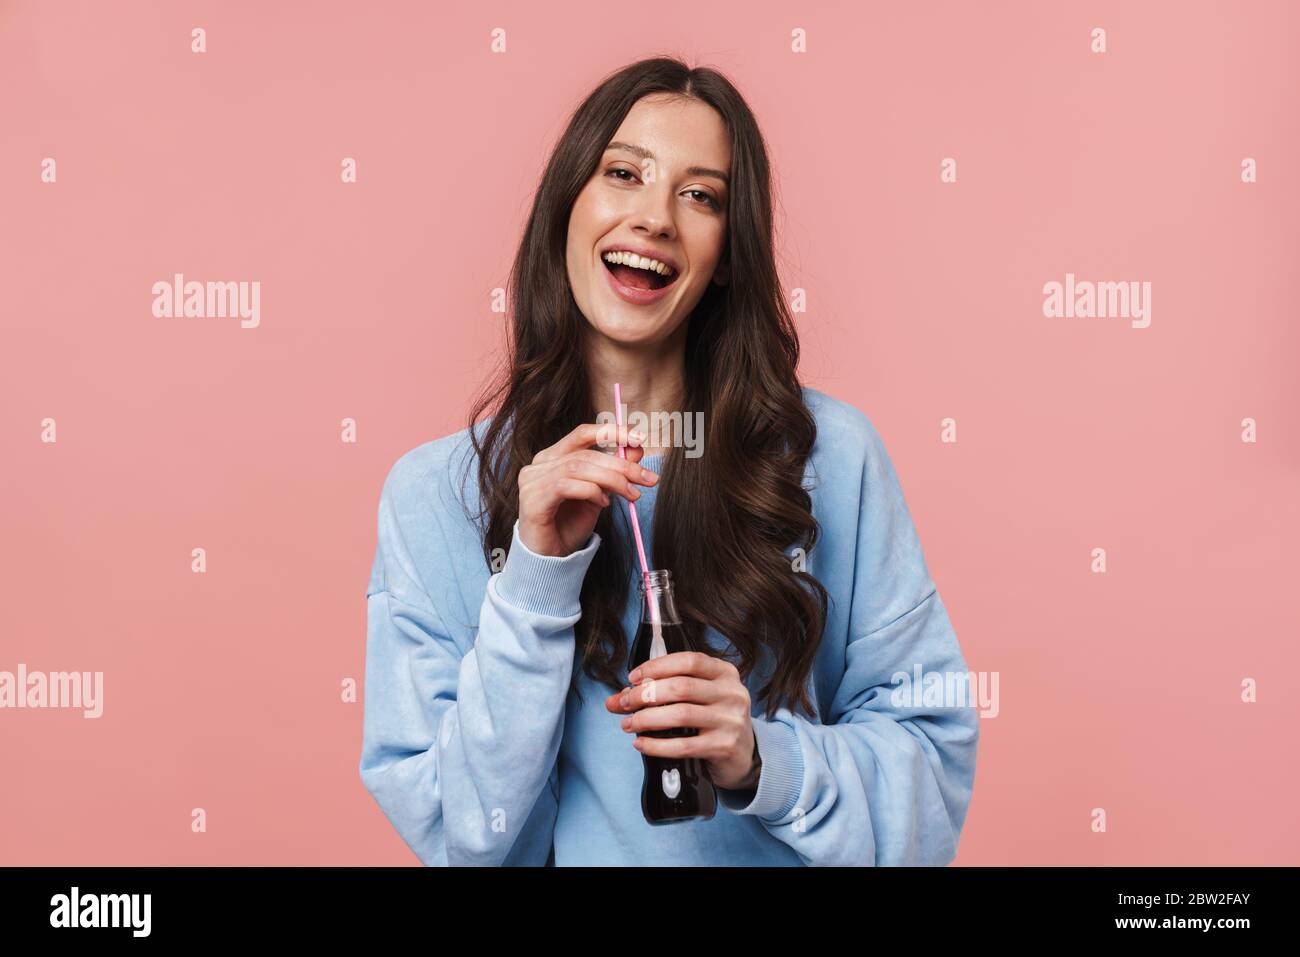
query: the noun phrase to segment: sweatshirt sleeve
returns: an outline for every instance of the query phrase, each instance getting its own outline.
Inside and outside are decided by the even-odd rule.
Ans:
[[[932,580],[894,468],[875,427],[859,412],[865,447],[845,672],[822,724],[781,707],[770,721],[762,713],[751,718],[763,768],[756,788],[719,792],[719,803],[734,813],[755,815],[767,831],[794,849],[805,864],[817,866],[894,865],[946,865],[955,857],[973,787],[979,727],[973,684],[949,618]],[[958,694],[940,696],[942,687],[957,688]]]
[[[425,865],[546,865],[550,854],[557,807],[555,770],[575,652],[574,627],[582,612],[579,597],[583,580],[601,539],[595,532],[585,547],[565,557],[538,556],[521,543],[517,524],[503,570],[489,577],[475,637],[454,638],[424,582],[448,576],[449,554],[426,502],[410,500],[418,483],[395,467],[381,493],[376,554],[367,591],[367,633],[363,740],[360,767],[361,780],[401,837]]]

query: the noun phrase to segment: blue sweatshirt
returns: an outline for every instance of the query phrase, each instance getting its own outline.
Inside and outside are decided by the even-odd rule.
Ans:
[[[477,474],[467,430],[417,446],[397,460],[383,486],[378,509],[378,542],[369,583],[363,741],[359,776],[398,834],[425,865],[944,865],[954,858],[972,792],[979,730],[975,699],[936,691],[960,687],[969,675],[959,644],[930,574],[894,468],[875,427],[856,407],[807,387],[802,391],[819,429],[804,478],[823,537],[804,561],[832,598],[809,688],[819,720],[781,708],[770,721],[756,694],[765,676],[751,674],[752,722],[762,764],[756,788],[717,791],[719,808],[711,820],[651,826],[641,812],[642,757],[603,700],[612,692],[580,672],[584,704],[568,692],[572,673],[579,669],[574,637],[584,576],[603,540],[596,532],[582,549],[564,557],[540,556],[523,546],[518,531],[496,574],[484,562],[478,531],[461,503],[477,513]],[[657,485],[642,488],[636,509],[649,555]],[[622,625],[630,639],[640,622],[640,597],[632,580]],[[610,496],[620,532],[629,541],[626,498]],[[648,455],[641,464],[660,472],[664,456]],[[709,644],[725,649],[727,641],[709,627]]]

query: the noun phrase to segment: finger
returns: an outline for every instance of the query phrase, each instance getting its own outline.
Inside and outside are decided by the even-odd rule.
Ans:
[[[719,726],[727,720],[726,714],[719,708],[687,702],[675,702],[644,708],[624,718],[621,724],[623,730],[630,732],[683,728],[709,729]]]
[[[601,457],[606,464],[600,464],[576,455],[541,466],[553,481],[540,483],[543,490],[549,485],[553,491],[562,479],[576,479],[597,484],[608,493],[617,494],[635,502],[640,496],[642,491],[633,485],[626,473],[628,468],[640,468],[599,453],[592,453]]]
[[[561,458],[573,452],[591,448],[601,442],[616,450],[618,441],[628,446],[643,444],[644,438],[628,427],[618,428],[615,423],[585,423],[578,426],[553,445],[540,451],[533,457],[532,464],[539,464]]]
[[[596,439],[593,444],[599,449],[613,455],[618,455],[620,447],[625,447],[629,453],[634,448],[641,448],[644,444],[644,435],[627,425],[620,426],[612,422],[597,424],[596,431]]]
[[[566,478],[557,483],[556,490],[563,500],[584,500],[601,507],[607,507],[611,501],[601,487],[595,483]]]
[[[628,446],[622,449],[610,449],[601,453],[621,460],[625,460],[639,463],[645,452],[644,448],[637,446]]]
[[[581,475],[567,473],[556,476],[540,474],[537,470],[546,470],[549,466],[529,466],[520,472],[519,496],[521,515],[533,516],[533,520],[545,520],[555,515],[564,503],[570,501],[586,501],[603,508],[610,504],[610,491],[615,491],[608,480],[594,481]]]
[[[658,481],[658,473],[641,466],[638,461],[625,460],[601,451],[585,450],[569,454],[568,459],[577,458],[603,468],[614,469],[627,477],[629,481],[652,486]],[[639,461],[642,449],[628,449],[629,453],[635,452]]]
[[[649,677],[662,678],[677,674],[690,675],[711,680],[726,676],[729,664],[702,652],[687,651],[672,653],[648,660],[629,673],[629,682],[639,682]]]
[[[646,708],[678,701],[684,701],[706,704],[716,703],[726,696],[726,688],[717,682],[688,676],[677,675],[662,679],[650,678],[611,696],[614,706],[611,710],[624,714]]]
[[[633,739],[635,748],[644,755],[672,759],[698,758],[707,760],[725,753],[725,739],[722,732],[711,731],[697,735],[661,738],[645,735],[639,735]]]

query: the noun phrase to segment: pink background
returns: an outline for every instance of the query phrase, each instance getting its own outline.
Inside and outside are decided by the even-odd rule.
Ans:
[[[783,282],[809,295],[800,323],[805,382],[862,408],[884,436],[971,669],[1000,673],[1000,715],[984,720],[974,796],[957,864],[1294,864],[1300,861],[1296,592],[1300,473],[1297,292],[1300,8],[1290,3],[890,4],[656,3],[652,17],[606,4],[501,3],[450,12],[441,4],[9,3],[0,6],[0,259],[3,324],[0,669],[104,671],[104,717],[86,721],[79,711],[0,710],[0,864],[416,864],[357,777],[363,707],[340,701],[341,681],[364,676],[365,599],[381,481],[401,452],[462,427],[468,400],[502,341],[490,291],[503,284],[542,165],[569,112],[602,75],[649,53],[670,52],[727,71],[751,102],[769,139],[778,176]],[[261,281],[262,321],[153,318],[151,284],[178,271],[192,279]],[[1151,281],[1153,320],[1044,318],[1042,285],[1071,271],[1080,279]],[[357,158],[359,182],[340,183],[342,157]],[[192,27],[207,28],[208,53],[190,53]],[[488,52],[492,27],[507,29],[507,53]],[[1109,52],[1090,52],[1092,27],[1107,28]],[[208,573],[190,572],[191,548],[207,548]],[[1259,182],[1241,183],[1241,158],[1258,160]],[[807,30],[809,53],[789,52],[793,27]],[[1258,420],[1258,444],[1240,442],[1242,418]],[[943,418],[957,419],[958,443],[939,442]],[[39,441],[44,417],[57,419],[58,444]],[[1092,548],[1107,549],[1108,573],[1090,572]],[[356,445],[339,440],[344,416],[358,420]],[[956,158],[958,182],[940,183],[939,163]],[[45,156],[57,159],[57,184],[39,181]],[[193,807],[207,810],[207,833],[190,832]],[[1108,832],[1091,832],[1092,808],[1106,808]],[[1258,703],[1239,700],[1245,677],[1258,681]]]

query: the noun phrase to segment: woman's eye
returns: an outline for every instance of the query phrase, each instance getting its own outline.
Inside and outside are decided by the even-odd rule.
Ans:
[[[690,194],[698,194],[708,206],[715,210],[720,210],[720,205],[716,199],[706,192],[702,190],[690,190]]]
[[[613,168],[605,175],[625,174],[630,178],[634,179],[636,177],[629,170],[622,168]],[[620,176],[615,178],[621,178]],[[628,181],[627,179],[622,181]]]

